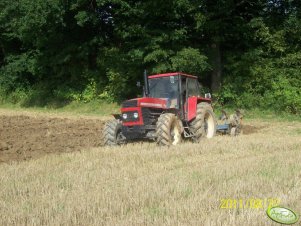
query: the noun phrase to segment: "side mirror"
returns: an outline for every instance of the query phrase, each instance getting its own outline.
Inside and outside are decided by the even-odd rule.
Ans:
[[[205,96],[205,98],[207,98],[211,99],[211,94],[210,93],[206,93]]]

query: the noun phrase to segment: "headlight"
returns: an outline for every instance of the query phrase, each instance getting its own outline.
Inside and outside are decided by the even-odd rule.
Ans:
[[[135,119],[136,118],[137,119],[139,115],[138,114],[136,111],[133,115]]]
[[[122,114],[123,119],[127,119],[128,115],[124,113],[123,116]]]

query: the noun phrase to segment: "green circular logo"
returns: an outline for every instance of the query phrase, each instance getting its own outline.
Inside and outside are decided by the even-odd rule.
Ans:
[[[299,216],[292,210],[288,208],[277,206],[278,207],[273,207],[268,209],[267,212],[268,217],[274,221],[278,223],[289,225],[298,222],[299,218]]]

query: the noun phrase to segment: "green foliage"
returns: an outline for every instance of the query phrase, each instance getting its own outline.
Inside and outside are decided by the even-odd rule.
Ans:
[[[250,65],[247,70],[248,76],[244,76],[238,75],[234,78],[229,76],[228,79],[220,96],[222,102],[230,102],[234,103],[240,107],[245,107],[249,108],[256,107],[260,107],[268,109],[274,109],[278,111],[284,111],[295,114],[301,114],[301,82],[300,78],[301,56],[300,52],[295,54],[289,54],[283,57],[274,59],[264,59],[260,57],[256,60]],[[250,55],[247,56],[240,64],[235,67],[242,67],[248,65],[247,60],[249,60]],[[234,67],[233,71],[238,73],[241,71]]]
[[[1,96],[0,99],[0,103],[5,103],[7,102],[15,104],[19,104],[23,102],[28,96],[28,92],[25,90],[21,88],[17,88],[16,90],[8,95],[7,94],[5,91],[0,91]]]
[[[0,85],[1,99],[30,106],[36,105],[43,106],[48,105],[59,106],[71,102],[90,102],[96,99],[104,99],[112,102],[134,97],[141,91],[135,87],[136,81],[142,81],[142,73],[145,68],[151,73],[157,73],[173,71],[181,71],[196,75],[208,86],[219,83],[213,77],[215,71],[221,70],[222,78],[222,85],[220,93],[214,93],[220,103],[250,108],[256,106],[297,114],[301,112],[300,88],[301,36],[301,4],[297,0],[276,2],[266,0],[237,2],[226,0],[203,1],[177,0],[158,1],[106,0],[94,0],[90,1],[74,0],[67,1],[53,0],[46,1],[40,0],[33,1],[25,0],[14,1],[2,0],[0,4]]]
[[[172,65],[172,69],[175,71],[182,71],[188,73],[197,75],[198,74],[210,68],[209,64],[207,62],[207,58],[204,54],[203,56],[198,49],[190,48],[185,48],[180,51],[175,56],[171,58]]]
[[[284,34],[285,34],[284,30],[275,31],[274,33],[271,33],[271,28],[268,27],[265,23],[263,19],[263,18],[258,17],[260,18],[253,19],[249,24],[253,31],[254,29],[254,40],[258,40],[259,42],[263,44],[263,50],[270,54],[273,53],[284,53],[286,49],[285,39]]]
[[[31,79],[38,74],[38,67],[36,57],[39,54],[30,50],[29,52],[23,53],[19,55],[11,55],[6,58],[6,63],[0,70],[0,86],[3,91],[9,92],[16,89],[24,88],[28,87],[29,84]]]
[[[108,71],[107,75],[109,79],[109,83],[108,84],[105,88],[104,91],[100,96],[100,97],[112,102],[115,100],[119,101],[123,93],[126,93],[126,84],[127,78],[116,72],[112,71]]]
[[[184,48],[176,53],[172,51],[168,51],[161,49],[156,50],[150,53],[144,58],[144,62],[149,63],[155,63],[156,65],[152,70],[153,73],[162,73],[168,71],[179,71],[188,73],[198,75],[211,67],[207,62],[207,58],[205,55],[201,54],[199,49],[191,48]]]

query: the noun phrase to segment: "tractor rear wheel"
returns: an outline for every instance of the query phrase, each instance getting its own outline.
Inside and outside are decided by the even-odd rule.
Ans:
[[[205,102],[204,102],[197,104],[197,113],[196,117],[190,124],[190,128],[194,135],[193,137],[193,141],[198,142],[199,142],[202,137],[211,138],[215,135],[216,131],[216,128],[217,124],[215,115],[211,106],[211,105]]]
[[[121,132],[122,122],[119,120],[114,119],[114,120],[109,121],[105,124],[103,132],[103,145],[114,146],[114,145],[118,145],[122,143],[124,143],[124,138]]]
[[[157,122],[156,127],[157,144],[163,146],[176,145],[180,143],[182,138],[181,133],[181,125],[179,120],[177,116],[171,113],[166,113],[164,114],[163,114],[159,117]]]

